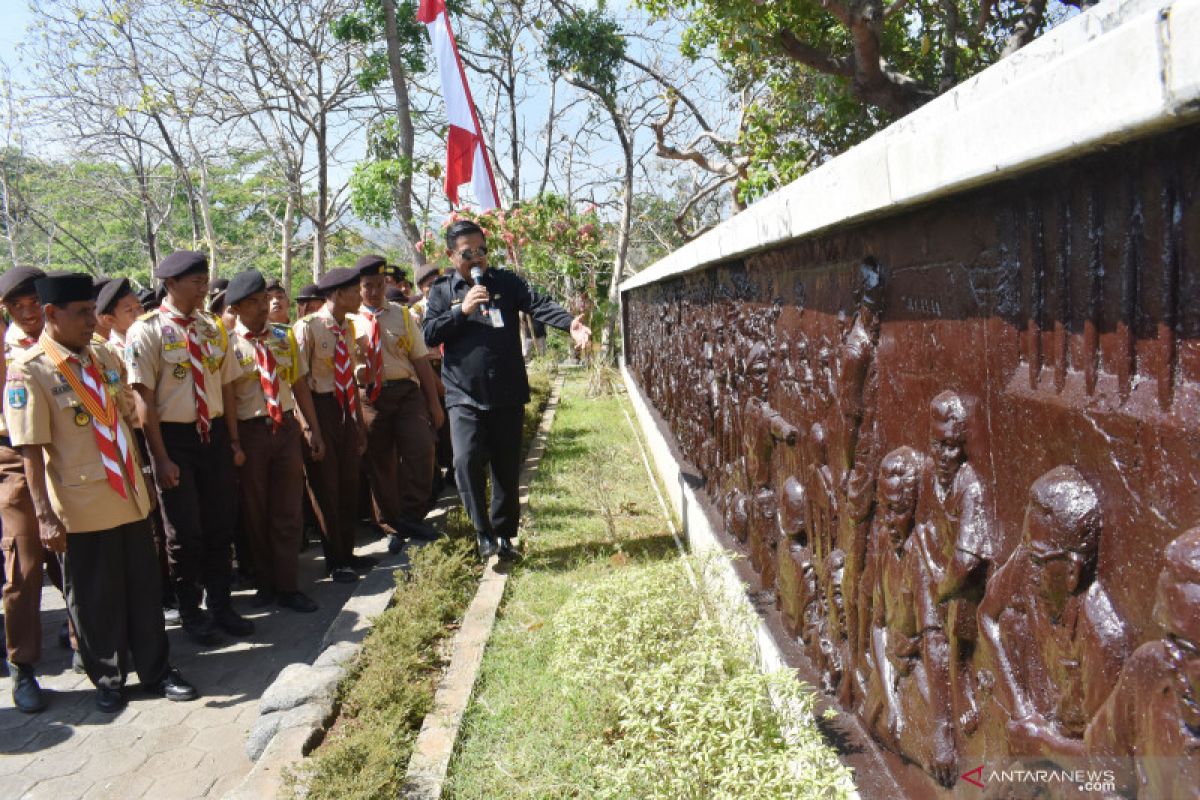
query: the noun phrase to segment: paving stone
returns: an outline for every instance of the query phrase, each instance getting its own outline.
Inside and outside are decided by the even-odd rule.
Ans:
[[[136,773],[132,773],[105,780],[98,781],[84,794],[84,800],[128,800],[132,798],[149,798],[153,796],[148,793],[153,782],[149,777]]]
[[[38,783],[39,779],[22,774],[17,774],[0,778],[0,796],[13,798],[20,797]]]
[[[17,752],[39,733],[39,729],[29,726],[23,726],[4,729],[0,729],[0,753],[8,754]]]
[[[194,729],[186,726],[178,725],[170,727],[153,729],[147,732],[141,739],[142,745],[148,754],[152,755],[184,746],[194,738],[196,733]]]
[[[31,778],[36,781],[40,781],[65,775],[70,775],[80,770],[84,763],[89,759],[90,755],[77,750],[70,752],[61,752],[56,748],[51,752],[43,752],[22,770],[22,776]]]
[[[121,747],[115,749],[94,753],[86,763],[81,767],[80,772],[92,778],[94,782],[105,782],[128,773],[132,774],[142,766],[147,760],[148,756],[142,748]]]
[[[20,772],[38,757],[38,753],[5,753],[0,760],[0,796],[6,796],[4,789],[5,779]]]
[[[147,795],[155,800],[189,800],[206,796],[209,789],[216,781],[217,776],[200,770],[191,769],[183,772],[176,772],[158,779],[151,787]]]
[[[195,738],[188,745],[204,753],[208,753],[220,750],[231,743],[236,743],[239,751],[248,731],[246,727],[235,722],[231,723],[221,724],[199,730]]]
[[[192,747],[182,747],[163,751],[151,756],[140,766],[139,771],[145,774],[157,776],[166,775],[182,770],[189,770],[195,767],[201,760],[204,754],[199,750]]]
[[[94,779],[77,773],[41,781],[22,796],[22,800],[79,800],[95,783]]]

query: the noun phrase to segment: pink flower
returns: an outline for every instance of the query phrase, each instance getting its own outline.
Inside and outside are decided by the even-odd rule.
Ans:
[[[414,246],[415,250],[420,253],[424,253],[425,245],[425,241],[418,241]]]

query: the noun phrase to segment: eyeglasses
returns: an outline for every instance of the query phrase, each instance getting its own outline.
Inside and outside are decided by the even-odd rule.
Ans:
[[[465,261],[473,260],[477,258],[482,258],[486,256],[488,252],[488,248],[485,246],[481,246],[478,250],[464,249],[458,253],[459,258]]]

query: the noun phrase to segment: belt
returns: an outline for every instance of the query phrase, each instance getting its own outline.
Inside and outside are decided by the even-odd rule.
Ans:
[[[269,415],[267,416],[259,416],[243,420],[239,420],[239,425],[252,424],[267,424],[272,421]],[[294,413],[291,409],[282,413],[285,421],[293,418]]]

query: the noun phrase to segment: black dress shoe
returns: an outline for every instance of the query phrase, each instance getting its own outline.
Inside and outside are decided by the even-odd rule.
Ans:
[[[172,702],[180,702],[193,700],[198,697],[198,692],[181,674],[176,668],[170,667],[163,679],[154,684],[149,684],[144,687],[148,693],[164,697]]]
[[[379,563],[377,558],[366,556],[352,555],[349,560],[349,566],[353,569],[359,571],[368,571],[372,569]]]
[[[517,561],[521,560],[522,556],[519,550],[513,545],[512,540],[508,537],[500,537],[499,542],[498,555],[499,559],[506,561]]]
[[[47,701],[36,679],[33,666],[28,664],[18,664],[9,662],[8,667],[12,682],[12,699],[15,707],[21,712],[31,714],[43,711],[47,706]]]
[[[441,534],[429,524],[423,521],[408,520],[403,523],[403,532],[407,535],[410,540],[426,542],[431,542],[437,540]]]
[[[125,706],[125,700],[122,691],[118,689],[98,688],[95,701],[97,709],[106,713],[117,713]]]
[[[266,588],[257,590],[251,601],[251,606],[255,608],[262,608],[272,604],[277,600],[276,593],[272,590]]]
[[[254,633],[254,623],[241,616],[229,605],[212,612],[215,625],[225,632],[233,636],[244,637]]]
[[[359,580],[359,575],[355,570],[349,567],[336,567],[329,573],[332,580],[339,583],[353,583]]]
[[[404,542],[404,538],[397,534],[388,534],[387,552],[394,555],[399,553],[403,548]]]
[[[215,645],[221,640],[216,628],[212,616],[204,611],[198,609],[194,611],[181,612],[180,625],[189,639],[200,645]]]
[[[309,613],[317,611],[319,607],[317,603],[300,591],[279,593],[278,604],[283,607],[302,613]]]
[[[58,632],[58,642],[60,646],[65,649],[71,649],[70,629],[68,620],[64,620],[61,625]]]
[[[494,538],[488,534],[477,532],[476,536],[477,548],[481,560],[486,561],[491,557],[497,553],[497,544]]]

